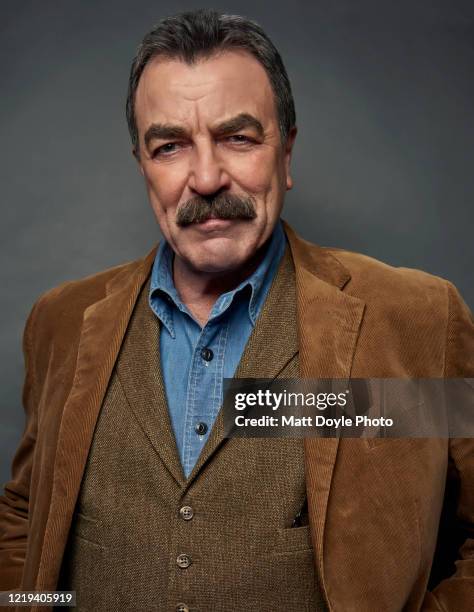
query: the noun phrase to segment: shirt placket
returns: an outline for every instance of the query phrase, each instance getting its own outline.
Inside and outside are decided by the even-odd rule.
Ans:
[[[228,332],[228,323],[210,322],[203,328],[193,352],[186,397],[186,406],[185,421],[183,431],[183,469],[187,477],[194,466],[208,436],[216,414],[220,407],[222,391],[222,380],[224,367],[225,349]],[[213,355],[212,359],[206,360],[202,355],[203,349],[210,349]],[[200,433],[198,427],[199,423],[207,428],[205,432]]]

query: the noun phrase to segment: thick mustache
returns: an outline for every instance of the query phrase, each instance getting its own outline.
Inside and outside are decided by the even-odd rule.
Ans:
[[[251,196],[246,197],[242,197],[232,194],[222,193],[215,196],[207,198],[201,196],[197,196],[184,203],[178,210],[176,214],[176,222],[178,226],[185,227],[191,224],[203,222],[211,218],[220,219],[254,219],[257,215],[254,200]]]

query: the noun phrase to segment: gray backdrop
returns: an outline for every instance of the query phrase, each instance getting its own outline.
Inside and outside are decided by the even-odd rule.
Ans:
[[[129,0],[3,0],[1,6],[2,107],[1,120],[2,219],[1,228],[1,318],[0,481],[6,481],[24,421],[21,405],[23,369],[20,341],[25,319],[37,295],[65,280],[77,278],[146,254],[159,236],[141,178],[132,159],[124,115],[124,103],[129,66],[140,38],[160,17],[186,9],[207,6],[252,17],[261,23],[281,51],[293,85],[299,130],[293,162],[295,187],[288,195],[283,216],[305,237],[314,242],[364,252],[391,264],[420,268],[454,281],[471,307],[474,303],[472,260],[473,195],[474,5],[473,1],[417,0],[393,2],[389,0],[238,1],[209,5],[192,2]]]

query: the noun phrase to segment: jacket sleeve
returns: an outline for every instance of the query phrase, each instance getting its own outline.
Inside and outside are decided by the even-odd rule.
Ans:
[[[14,590],[20,587],[27,546],[29,520],[28,516],[30,483],[37,428],[37,408],[35,394],[35,376],[33,360],[33,339],[37,305],[35,305],[28,318],[23,335],[23,351],[25,363],[25,376],[23,390],[23,404],[26,415],[26,423],[22,438],[13,460],[12,467],[12,479],[5,485],[4,495],[0,496],[0,590]]]
[[[457,498],[456,503],[458,527],[466,537],[460,549],[455,563],[456,569],[453,575],[441,581],[432,591],[427,593],[422,610],[426,612],[468,612],[474,609],[474,438],[451,438],[450,443],[450,462],[452,466],[451,475],[456,481]],[[449,309],[446,343],[445,369],[444,378],[474,378],[474,325],[472,315],[454,286],[448,283]],[[469,407],[474,411],[474,406]]]

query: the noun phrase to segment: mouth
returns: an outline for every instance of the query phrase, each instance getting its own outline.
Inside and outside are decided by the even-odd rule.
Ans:
[[[203,221],[194,223],[193,223],[191,227],[195,227],[196,229],[201,230],[210,231],[220,229],[225,229],[231,226],[233,222],[240,220],[238,219],[224,219],[213,217],[211,217]]]

